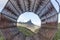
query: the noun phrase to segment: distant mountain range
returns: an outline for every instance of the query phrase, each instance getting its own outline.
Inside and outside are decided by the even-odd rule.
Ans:
[[[17,23],[17,26],[24,27],[31,30],[31,31],[35,32],[35,30],[40,28],[40,26],[34,25],[31,21],[30,19],[28,22],[21,22]]]
[[[28,22],[18,22],[22,24],[34,25],[31,21],[30,19]]]

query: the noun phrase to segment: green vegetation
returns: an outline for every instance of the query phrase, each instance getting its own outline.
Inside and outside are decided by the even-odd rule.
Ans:
[[[4,40],[4,39],[1,35],[0,40]]]
[[[58,30],[53,40],[60,40],[60,24],[58,24]]]
[[[29,30],[25,28],[19,27],[18,27],[20,31],[26,35],[27,36],[29,36],[34,35],[32,34],[34,33]],[[53,40],[60,40],[60,23],[58,26],[58,30]],[[0,35],[0,40],[4,40],[1,34]]]
[[[59,29],[55,36],[53,40],[60,40],[60,31]]]
[[[18,28],[24,35],[28,36],[32,36],[34,33],[30,30],[24,27],[18,27]]]
[[[2,36],[0,32],[0,40],[4,40],[3,36]]]

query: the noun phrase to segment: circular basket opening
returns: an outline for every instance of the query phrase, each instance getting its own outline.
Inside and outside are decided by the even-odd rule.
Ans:
[[[41,27],[41,18],[40,20],[39,16],[32,12],[26,12],[22,14],[18,17],[17,22],[17,26],[21,32],[27,36],[30,36],[36,34],[34,33],[38,33],[38,32]]]

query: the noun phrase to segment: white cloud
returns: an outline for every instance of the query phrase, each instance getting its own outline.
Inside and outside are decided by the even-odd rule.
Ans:
[[[30,19],[28,18],[29,16],[27,14],[25,14],[24,15],[22,14],[18,17],[17,22],[26,22],[29,21]],[[25,15],[26,15],[26,16]],[[27,16],[27,17],[26,16]]]

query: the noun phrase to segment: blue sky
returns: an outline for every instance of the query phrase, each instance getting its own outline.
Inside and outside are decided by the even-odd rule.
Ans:
[[[32,12],[26,12],[21,15],[19,17],[17,21],[18,22],[26,22],[30,20],[31,20],[32,23],[38,26],[41,26],[41,21],[39,17],[37,17],[39,16]]]
[[[0,0],[0,13],[6,4],[8,0]],[[59,11],[59,7],[56,1],[55,0],[51,0],[52,3],[57,11],[58,13]],[[60,22],[60,13],[58,17],[58,22]],[[59,3],[60,5],[60,0],[57,0]]]

